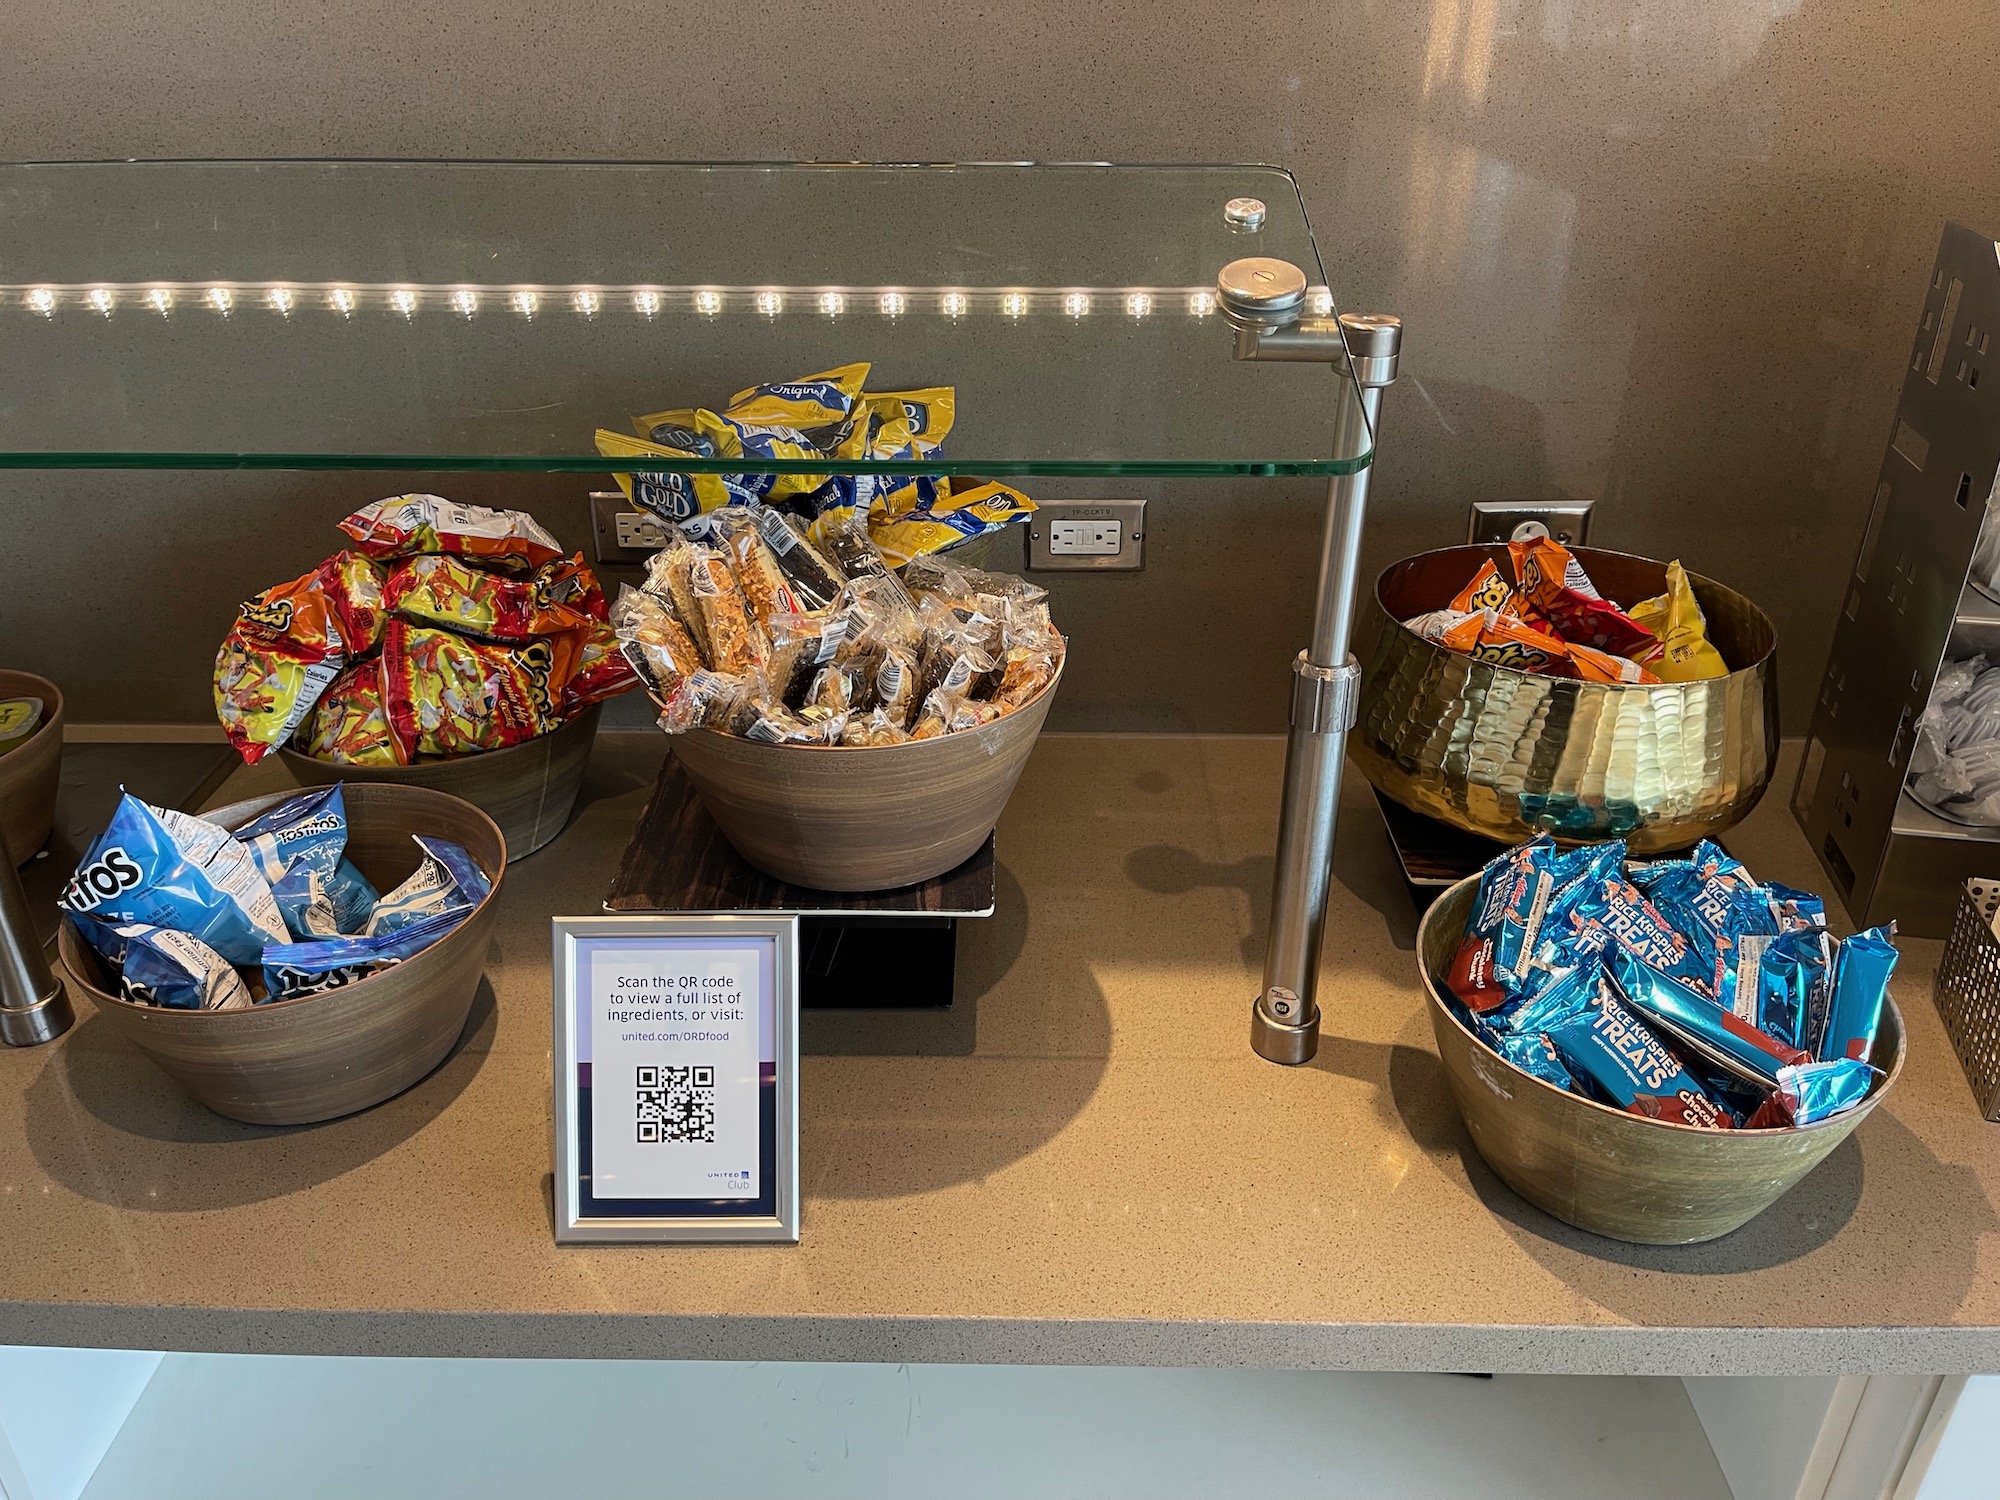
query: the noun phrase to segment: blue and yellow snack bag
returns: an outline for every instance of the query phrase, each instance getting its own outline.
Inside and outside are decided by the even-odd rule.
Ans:
[[[992,481],[961,491],[939,494],[933,504],[894,513],[880,496],[870,510],[869,535],[891,566],[899,568],[915,556],[939,552],[1014,522],[1025,520],[1036,508],[1033,500],[1009,486]]]
[[[801,429],[828,427],[848,421],[871,365],[862,361],[791,381],[754,386],[736,393],[721,415],[735,423]]]
[[[620,472],[614,475],[621,490],[633,505],[674,523],[750,496],[726,475],[701,473],[682,473],[664,470],[632,473]],[[629,459],[651,457],[684,458],[709,456],[600,428],[594,436],[598,452],[609,459]]]
[[[907,391],[863,394],[860,401],[870,426],[867,457],[884,460],[915,459],[934,455],[951,429],[955,414],[955,389],[949,386]]]
[[[718,415],[704,408],[670,410],[638,416],[633,419],[634,430],[642,439],[696,456],[715,458],[731,457],[741,450],[735,430]]]

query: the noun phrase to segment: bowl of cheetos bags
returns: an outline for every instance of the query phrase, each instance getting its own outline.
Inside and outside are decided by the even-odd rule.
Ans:
[[[1356,634],[1363,681],[1348,751],[1382,794],[1426,816],[1511,845],[1545,833],[1564,843],[1623,838],[1638,855],[1682,849],[1731,827],[1755,806],[1773,775],[1778,742],[1774,627],[1747,596],[1681,566],[1609,551],[1571,547],[1546,535],[1497,546],[1461,546],[1416,555],[1386,569]]]
[[[527,513],[458,504],[434,495],[403,495],[370,504],[340,522],[349,544],[301,577],[265,590],[242,605],[217,654],[214,691],[218,719],[247,764],[276,752],[303,785],[340,779],[398,782],[445,790],[482,808],[501,827],[512,859],[536,849],[560,832],[575,802],[603,701],[638,685],[611,626],[605,593],[580,554],[569,554]]]

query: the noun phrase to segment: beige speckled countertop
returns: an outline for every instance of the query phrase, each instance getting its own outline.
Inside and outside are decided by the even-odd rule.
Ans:
[[[582,811],[562,840],[510,871],[484,999],[461,1049],[416,1089],[361,1116],[295,1131],[242,1127],[201,1110],[89,1016],[59,1044],[0,1056],[0,1341],[259,1352],[1290,1365],[1376,1369],[1769,1374],[2000,1370],[2000,1127],[1983,1124],[1928,998],[1939,943],[1909,942],[1897,983],[1912,1047],[1899,1091],[1805,1183],[1747,1228],[1706,1247],[1644,1250],[1569,1230],[1513,1196],[1474,1156],[1443,1085],[1413,967],[1414,916],[1364,788],[1351,776],[1323,993],[1328,1035],[1314,1064],[1291,1071],[1256,1060],[1245,1041],[1267,899],[1282,743],[1258,738],[1045,738],[1002,825],[999,915],[962,926],[961,989],[978,995],[977,1051],[952,1058],[808,1057],[803,1070],[804,1243],[794,1248],[556,1248],[550,1236],[549,914],[595,911],[663,752],[652,735],[602,737]],[[1760,874],[1824,886],[1784,806],[1778,791],[1729,841]],[[220,801],[272,779],[240,772]]]

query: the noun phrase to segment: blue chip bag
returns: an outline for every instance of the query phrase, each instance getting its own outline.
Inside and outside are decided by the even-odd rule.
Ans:
[[[378,902],[363,932],[369,937],[384,936],[441,913],[468,911],[484,899],[490,888],[487,878],[463,848],[449,841],[420,835],[412,835],[423,855],[416,872]]]
[[[347,936],[272,946],[263,953],[263,975],[267,993],[262,1003],[297,998],[349,985],[417,954],[455,929],[471,914],[472,905],[464,905],[412,921],[391,932],[373,936]]]
[[[291,937],[268,887],[245,848],[218,826],[186,814],[155,808],[127,794],[123,796],[107,829],[93,843],[59,900],[64,909],[79,915],[170,929],[197,937],[231,963],[258,964],[266,944],[288,942]]]
[[[235,831],[234,838],[243,844],[272,889],[280,911],[294,937],[330,936],[315,924],[331,919],[334,933],[358,932],[366,923],[379,897],[370,881],[344,857],[348,829],[341,784],[301,792]],[[311,907],[305,870],[315,872],[330,918]]]
[[[223,956],[197,937],[135,922],[117,929],[124,946],[120,985],[125,998],[136,1003],[187,1010],[226,1010],[248,1008],[253,1000],[242,978]]]

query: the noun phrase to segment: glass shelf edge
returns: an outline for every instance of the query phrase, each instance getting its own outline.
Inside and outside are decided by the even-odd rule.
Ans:
[[[752,471],[741,458],[666,464],[657,459],[616,461],[597,456],[381,455],[154,453],[0,453],[0,471],[57,470],[216,470],[576,473],[771,473],[866,474],[997,478],[1046,476],[1327,477],[1360,472],[1372,462],[1372,451],[1355,459],[1315,461],[1217,461],[1209,463],[1173,461],[954,460],[947,465],[883,461],[864,465],[799,460],[759,462]]]

